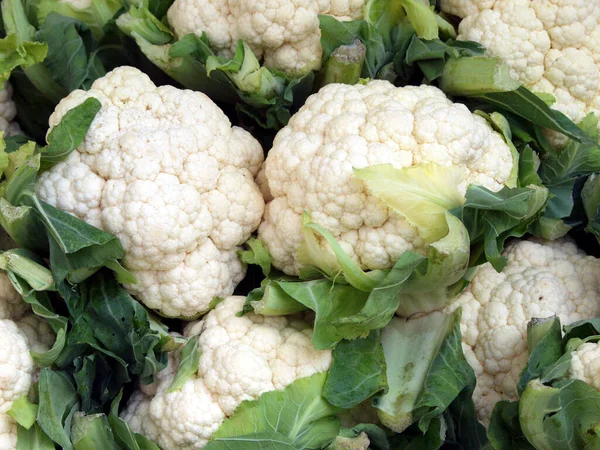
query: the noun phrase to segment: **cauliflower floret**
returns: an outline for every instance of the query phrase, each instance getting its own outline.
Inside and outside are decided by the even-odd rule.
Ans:
[[[238,1],[228,0],[175,0],[168,12],[168,20],[178,38],[190,33],[201,34],[205,32],[214,50],[221,56],[232,57],[239,40],[246,42],[258,58],[264,58],[265,65],[292,74],[297,74],[316,69],[320,66],[321,55],[320,34],[318,15],[325,14],[333,16],[340,20],[349,20],[361,18],[366,0],[351,0],[340,2],[328,0],[290,0],[259,3],[247,0]]]
[[[390,164],[398,168],[434,162],[443,166],[458,166],[464,171],[465,180],[459,188],[464,195],[468,183],[479,184],[497,192],[508,181],[513,167],[513,159],[509,148],[499,134],[493,131],[485,119],[470,112],[464,105],[451,102],[440,89],[430,86],[410,86],[398,88],[386,81],[372,81],[364,85],[331,84],[308,98],[305,104],[278,134],[264,164],[260,178],[261,188],[272,199],[267,205],[259,236],[272,255],[274,266],[289,274],[297,274],[300,267],[296,253],[302,241],[302,212],[307,211],[313,221],[328,229],[348,254],[358,262],[363,269],[389,269],[405,250],[425,253],[426,244],[415,227],[386,207],[384,203],[368,193],[363,183],[353,177],[353,168],[362,168],[379,164]]]
[[[2,86],[0,88],[0,132],[4,132],[4,136],[11,136],[21,134],[22,132],[17,122],[14,122],[17,112],[15,103],[12,100],[12,95],[13,91],[11,85],[7,82]]]
[[[564,324],[600,315],[600,260],[587,255],[566,238],[553,242],[534,239],[513,242],[507,246],[504,253],[509,260],[502,273],[496,272],[489,263],[481,267],[466,290],[447,308],[448,313],[462,306],[461,329],[465,356],[476,373],[477,383],[473,398],[481,421],[486,424],[497,401],[517,399],[517,385],[521,372],[528,360],[527,337],[527,324],[534,317],[546,317],[557,315]]]
[[[6,414],[0,414],[0,450],[17,450],[17,427],[16,423],[12,417]]]
[[[90,97],[96,97],[103,107],[94,120],[81,146],[64,161],[40,175],[36,193],[45,201],[95,226],[119,237],[127,253],[123,264],[137,277],[138,283],[125,286],[149,307],[168,317],[194,317],[209,310],[214,298],[230,295],[245,273],[245,266],[237,255],[238,249],[258,226],[264,210],[264,200],[254,180],[264,158],[261,146],[248,132],[231,125],[224,113],[204,94],[166,86],[156,87],[146,75],[133,67],[120,67],[94,82],[89,91],[76,90],[61,101],[50,119],[50,127],[57,125],[66,112]]]
[[[164,374],[160,373],[152,387],[147,386],[133,394],[123,415],[132,429],[155,441],[165,450],[187,450],[203,448],[225,420],[232,415],[243,401],[256,399],[265,392],[283,389],[295,380],[328,370],[332,361],[331,350],[317,351],[311,343],[312,328],[299,317],[266,317],[254,314],[237,316],[245,301],[245,297],[233,296],[225,299],[200,321],[188,324],[184,333],[188,338],[198,335],[201,356],[198,372],[184,384],[180,390],[170,393],[166,392],[175,376],[178,360],[172,357]]]
[[[600,6],[598,2],[583,0],[442,0],[440,4],[442,10],[463,19],[459,25],[458,40],[470,40],[478,42],[485,46],[488,54],[503,59],[511,69],[511,75],[535,92],[552,94],[557,99],[553,107],[567,115],[575,122],[579,122],[589,113],[600,114],[600,15]],[[563,146],[567,138],[556,132],[546,130],[547,136],[555,147]]]
[[[582,380],[598,390],[600,390],[600,344],[596,342],[595,343],[589,342],[581,345],[574,351],[571,354],[571,363],[568,375],[570,378]]]

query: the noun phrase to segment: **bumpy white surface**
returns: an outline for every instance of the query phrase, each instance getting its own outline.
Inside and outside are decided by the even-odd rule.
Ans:
[[[12,95],[13,91],[11,86],[8,82],[3,85],[0,85],[0,132],[4,132],[4,136],[10,136],[20,134],[21,130],[18,124],[14,120],[17,113],[16,106],[12,99]]]
[[[502,273],[498,273],[488,264],[481,267],[469,286],[448,309],[452,310],[462,306],[461,329],[465,356],[477,374],[477,386],[473,396],[480,421],[487,423],[496,401],[517,399],[516,387],[520,373],[525,366],[528,358],[526,334],[527,323],[533,318],[543,318],[557,315],[564,324],[591,317],[597,317],[600,313],[600,260],[585,254],[570,240],[562,239],[552,242],[539,240],[515,241],[507,247],[504,253],[508,258],[508,263]]]
[[[331,351],[316,351],[311,342],[312,330],[307,322],[298,317],[267,317],[253,314],[237,317],[245,301],[245,297],[233,296],[225,299],[200,321],[189,324],[186,328],[185,336],[198,336],[201,354],[199,371],[177,391],[172,393],[166,392],[176,373],[178,362],[176,357],[170,360],[168,368],[158,374],[155,384],[141,387],[132,397],[123,416],[134,431],[141,433],[156,442],[164,450],[187,450],[203,448],[220,426],[244,400],[254,400],[265,392],[283,389],[297,379],[328,370],[332,362]]]
[[[440,4],[442,10],[463,18],[459,26],[459,39],[476,41],[484,45],[488,54],[503,59],[510,66],[512,75],[535,92],[551,93],[556,99],[554,107],[578,122],[591,112],[598,114],[600,110],[600,3],[596,1],[576,0],[442,0]],[[565,142],[565,138],[557,133],[549,133],[551,140],[557,146]]]
[[[320,34],[318,15],[323,14],[334,16],[339,20],[350,20],[360,18],[366,0],[278,0],[274,1],[226,0],[175,0],[168,12],[169,23],[178,37],[191,33],[200,35],[205,32],[214,50],[220,55],[229,57],[233,56],[238,40],[243,40],[250,46],[258,58],[264,58],[265,66],[277,68],[287,73],[299,73],[318,68],[321,57]]]
[[[600,344],[596,342],[596,343],[589,342],[581,345],[572,353],[571,365],[569,371],[569,377],[572,378],[581,380],[587,383],[596,389],[600,391]]]
[[[236,252],[258,226],[264,209],[264,201],[254,180],[263,160],[262,147],[250,134],[238,127],[232,127],[224,113],[204,94],[166,86],[156,87],[146,75],[137,69],[125,66],[116,69],[94,82],[89,91],[77,90],[61,101],[50,118],[50,127],[57,125],[65,113],[92,96],[102,102],[102,108],[93,122],[82,145],[64,161],[41,175],[37,187],[39,197],[57,207],[119,237],[127,253],[124,265],[136,275],[138,283],[126,287],[149,307],[166,316],[195,316],[206,311],[214,298],[230,295],[245,273],[245,268]]]
[[[353,169],[388,163],[398,168],[434,162],[443,166],[456,166],[464,169],[465,181],[461,187],[463,194],[467,184],[478,184],[498,191],[509,178],[513,165],[510,150],[500,135],[491,129],[485,119],[470,112],[464,105],[450,102],[439,88],[428,86],[410,86],[398,88],[386,81],[372,81],[365,85],[329,85],[310,97],[299,111],[277,135],[257,181],[269,202],[258,235],[270,251],[275,266],[289,274],[297,274],[300,266],[295,255],[302,241],[301,218],[303,211],[307,211],[314,222],[326,227],[340,243],[344,250],[365,269],[390,268],[405,250],[425,252],[425,244],[414,227],[391,211],[375,197],[367,193],[363,183],[353,176]]]

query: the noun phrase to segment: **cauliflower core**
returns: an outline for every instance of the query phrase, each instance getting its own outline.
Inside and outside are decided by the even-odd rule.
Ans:
[[[365,85],[331,84],[312,95],[276,137],[258,179],[266,199],[270,199],[258,235],[271,252],[274,266],[290,274],[297,274],[300,267],[296,254],[302,240],[302,214],[306,209],[313,221],[327,228],[341,244],[342,248],[365,269],[389,269],[405,250],[425,252],[426,245],[416,229],[367,192],[364,184],[353,176],[353,169],[380,164],[391,164],[398,168],[434,162],[443,166],[456,166],[464,169],[465,181],[460,188],[464,194],[467,184],[479,184],[497,192],[509,178],[514,164],[509,148],[501,136],[492,129],[484,118],[473,114],[462,104],[452,103],[441,90],[430,86],[395,87],[387,81],[372,81]]]
[[[256,399],[265,392],[284,389],[295,380],[328,370],[332,361],[331,351],[317,351],[311,343],[312,330],[307,322],[295,316],[269,317],[252,314],[237,317],[245,301],[245,297],[233,296],[225,299],[199,322],[189,323],[184,334],[189,337],[198,335],[201,356],[199,370],[180,390],[170,393],[166,392],[175,376],[178,364],[177,357],[171,356],[168,368],[158,374],[154,385],[144,386],[131,397],[123,416],[133,430],[146,436],[157,443],[164,450],[183,450],[203,448],[226,419],[231,416],[243,401]]]
[[[600,313],[600,260],[587,255],[569,240],[562,239],[552,242],[539,240],[517,241],[507,246],[505,253],[509,261],[502,273],[497,273],[489,263],[481,267],[467,288],[448,309],[453,310],[462,306],[461,329],[465,356],[477,375],[477,385],[473,396],[479,419],[486,424],[497,401],[504,400],[517,400],[517,384],[520,374],[528,361],[527,336],[527,325],[531,318],[542,318],[557,315],[564,324],[591,317],[597,317]]]
[[[37,187],[37,194],[45,201],[95,226],[118,236],[127,252],[124,264],[137,278],[138,284],[125,286],[150,308],[165,316],[178,317],[194,317],[209,309],[214,298],[230,295],[245,273],[245,267],[235,252],[258,226],[264,209],[264,200],[253,179],[263,160],[263,152],[259,143],[247,132],[231,125],[224,113],[204,94],[166,86],[156,87],[147,76],[133,67],[120,67],[94,82],[89,91],[76,90],[61,101],[50,118],[50,127],[57,125],[65,113],[91,96],[103,103],[81,146],[64,161],[41,175]]]
[[[0,83],[0,132],[3,132],[5,137],[21,134],[22,132],[18,124],[12,120],[15,119],[17,112],[15,103],[12,100],[12,95],[13,91],[11,85],[7,82],[2,86]]]
[[[258,58],[263,58],[266,66],[278,69],[291,74],[297,74],[316,69],[320,66],[321,55],[320,34],[318,15],[323,14],[334,16],[339,20],[349,20],[361,18],[366,0],[351,0],[339,2],[328,0],[286,0],[273,2],[244,0],[175,0],[168,12],[168,21],[178,38],[190,33],[201,34],[205,32],[214,50],[221,56],[232,57],[239,40],[246,41]]]
[[[440,4],[442,11],[462,17],[458,39],[476,41],[485,46],[489,55],[501,58],[510,66],[512,76],[534,91],[552,94],[556,100],[554,107],[567,115],[577,123],[589,113],[600,113],[600,3],[596,1],[580,0],[442,0]],[[548,132],[553,144],[559,146],[565,142],[564,136],[554,132]]]

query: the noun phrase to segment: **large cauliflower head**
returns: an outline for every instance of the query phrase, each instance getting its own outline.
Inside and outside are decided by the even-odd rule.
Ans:
[[[551,93],[557,100],[553,107],[568,115],[575,123],[580,121],[589,113],[600,114],[600,2],[585,0],[442,0],[440,5],[442,10],[463,18],[459,26],[458,39],[476,41],[485,46],[489,55],[501,58],[511,67],[511,75],[535,92]],[[556,133],[549,133],[554,145],[560,145],[565,142],[565,137]]]
[[[477,385],[473,396],[479,419],[486,424],[497,401],[504,400],[517,400],[517,379],[528,361],[527,336],[527,324],[533,318],[542,318],[557,315],[564,324],[591,317],[597,317],[600,313],[600,260],[586,254],[567,238],[552,242],[539,240],[516,241],[508,245],[504,253],[508,260],[508,264],[501,273],[496,272],[489,263],[480,268],[468,287],[448,309],[453,310],[462,306],[461,329],[465,356],[477,375]]]
[[[12,95],[13,91],[11,86],[7,81],[4,85],[0,84],[0,132],[4,132],[4,136],[11,136],[21,134],[21,130],[17,122],[14,121],[17,113],[16,106],[12,99]]]
[[[62,100],[50,118],[50,127],[55,126],[68,111],[91,96],[103,103],[81,146],[64,161],[41,175],[37,187],[37,194],[45,201],[99,228],[118,236],[127,252],[124,264],[136,276],[138,283],[125,286],[149,307],[166,316],[188,317],[197,316],[210,308],[214,298],[230,295],[245,273],[245,268],[236,252],[258,226],[264,209],[264,200],[254,180],[263,160],[261,145],[247,132],[231,125],[224,113],[204,94],[167,86],[156,87],[146,75],[133,67],[120,67],[94,82],[89,91],[76,90]]]
[[[310,325],[298,316],[268,317],[252,314],[237,316],[245,301],[245,297],[233,296],[225,299],[200,321],[188,325],[184,334],[189,337],[199,335],[200,362],[199,371],[178,390],[170,393],[166,392],[174,378],[178,363],[176,357],[171,359],[166,370],[158,374],[155,384],[144,387],[133,395],[123,416],[133,430],[142,434],[156,442],[164,450],[202,449],[225,420],[232,415],[243,401],[256,399],[265,392],[283,389],[295,380],[328,370],[332,362],[331,350],[319,351],[314,348],[311,341],[312,331]]]
[[[265,65],[292,74],[307,72],[320,66],[321,55],[320,34],[318,15],[325,14],[334,16],[340,20],[353,20],[361,17],[366,0],[350,0],[341,2],[328,0],[281,0],[273,2],[244,0],[175,0],[168,12],[169,23],[178,37],[191,33],[200,35],[205,32],[214,50],[221,56],[232,57],[239,40],[246,41],[258,58],[264,58]]]
[[[471,113],[464,105],[451,102],[440,89],[430,86],[396,87],[386,81],[372,81],[364,85],[331,84],[309,98],[301,109],[277,135],[259,177],[264,194],[270,199],[258,234],[270,251],[275,266],[289,274],[297,274],[300,267],[297,257],[297,251],[302,241],[302,213],[307,210],[313,221],[327,228],[363,269],[389,269],[405,250],[425,252],[426,245],[416,229],[367,192],[364,184],[353,176],[353,169],[380,164],[391,164],[398,168],[434,162],[443,166],[457,166],[464,170],[465,180],[460,189],[465,192],[467,184],[479,184],[496,191],[509,179],[513,166],[513,159],[509,148],[501,136],[492,129],[484,118]]]

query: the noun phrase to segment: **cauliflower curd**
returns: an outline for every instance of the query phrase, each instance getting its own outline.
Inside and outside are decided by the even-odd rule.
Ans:
[[[552,94],[557,101],[552,107],[568,115],[574,122],[579,122],[589,113],[600,114],[600,4],[596,1],[580,0],[442,0],[440,6],[443,11],[464,19],[460,22],[458,39],[476,41],[485,46],[488,54],[503,59],[510,67],[512,76],[535,92]],[[565,137],[553,131],[550,135],[555,146],[565,142]]]
[[[209,310],[215,298],[230,295],[245,273],[245,267],[236,252],[258,226],[264,209],[264,200],[253,179],[263,160],[263,152],[259,143],[247,132],[231,125],[224,113],[204,94],[166,86],[156,87],[146,75],[137,69],[125,66],[116,69],[94,82],[89,91],[76,90],[60,102],[50,119],[50,129],[59,123],[64,114],[90,97],[96,97],[103,105],[95,118],[82,145],[65,160],[40,176],[36,191],[41,199],[95,226],[119,237],[127,253],[124,264],[136,277],[138,283],[125,286],[144,303],[164,316],[179,317],[194,317]]]
[[[351,20],[361,18],[366,0],[351,0],[340,2],[328,0],[288,0],[271,2],[243,0],[239,1],[227,0],[175,0],[168,12],[168,21],[178,38],[190,33],[201,34],[205,32],[215,52],[222,56],[233,57],[239,39],[246,42],[259,59],[262,57],[266,66],[292,74],[307,72],[320,66],[321,55],[320,34],[318,15],[323,14],[334,16],[339,20]]]
[[[493,130],[483,117],[473,114],[464,105],[451,102],[440,89],[430,86],[397,87],[386,81],[372,81],[364,85],[331,84],[312,95],[276,137],[258,179],[268,204],[258,234],[272,255],[274,266],[290,274],[297,274],[301,266],[296,254],[302,242],[302,213],[306,210],[314,222],[328,229],[347,253],[365,269],[389,269],[406,250],[424,253],[427,246],[415,227],[386,207],[384,203],[368,193],[364,183],[353,176],[353,168],[362,168],[379,164],[389,164],[399,168],[435,162],[439,165],[459,167],[464,171],[465,181],[459,188],[464,195],[468,183],[481,185],[495,191],[500,190],[510,177],[513,166],[513,156],[503,138]]]
[[[20,134],[21,130],[18,124],[14,120],[17,113],[16,106],[12,99],[12,95],[13,91],[11,86],[8,82],[1,86],[0,84],[0,132],[4,132],[4,136],[11,136]]]
[[[480,421],[487,423],[497,401],[504,400],[516,400],[519,376],[528,361],[527,334],[527,324],[533,318],[543,318],[557,315],[566,324],[600,315],[600,260],[587,255],[568,239],[563,239],[553,242],[540,240],[518,241],[508,245],[504,253],[509,262],[501,273],[496,272],[489,263],[480,268],[468,287],[448,309],[453,310],[462,306],[461,328],[463,339],[463,350],[477,377],[477,385],[473,397]],[[577,378],[585,378],[583,369],[578,369],[577,358],[573,359],[573,369]],[[581,359],[588,358],[581,347]]]
[[[154,384],[140,387],[140,391],[133,394],[123,415],[133,431],[140,433],[154,441],[164,450],[187,450],[203,448],[225,420],[232,415],[243,401],[256,399],[265,392],[283,389],[298,379],[328,370],[332,361],[331,351],[317,351],[311,343],[312,330],[309,324],[297,316],[266,317],[255,314],[236,316],[243,306],[245,297],[233,296],[225,299],[200,321],[187,324],[184,335],[193,338],[198,335],[201,356],[198,372],[179,389],[173,392],[167,392],[177,372],[178,357],[170,354],[169,366],[163,371],[158,373]]]

